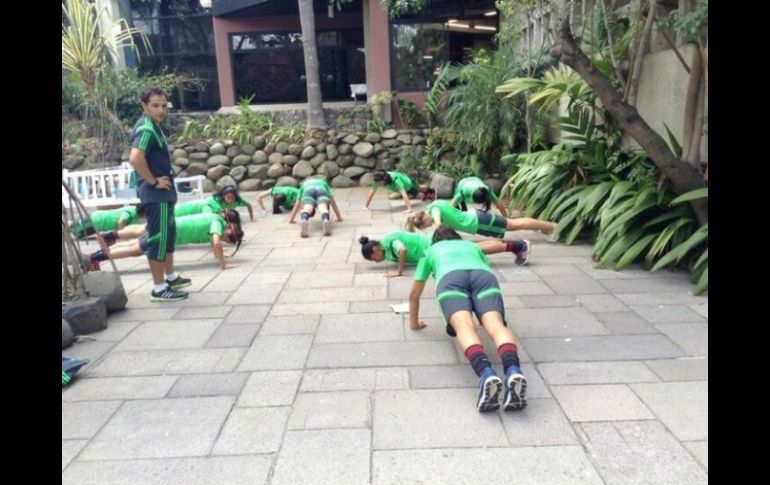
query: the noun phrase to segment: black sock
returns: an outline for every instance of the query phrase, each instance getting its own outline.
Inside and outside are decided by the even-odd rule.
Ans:
[[[93,261],[100,262],[106,260],[107,258],[103,250],[99,250],[89,255],[89,257],[90,261],[95,262]]]
[[[509,368],[513,366],[520,370],[520,364],[517,352],[517,346],[512,343],[504,343],[498,347],[497,351],[501,358],[505,371],[507,372]]]
[[[330,220],[330,215],[327,211],[327,213],[322,213],[321,215],[322,221],[327,222]]]
[[[465,355],[471,364],[471,365],[478,376],[481,376],[482,373],[486,368],[491,367],[491,363],[488,357],[484,352],[484,347],[480,344],[473,344],[465,350]]]
[[[305,212],[302,212],[301,215],[301,219],[303,222],[307,222],[309,219],[309,213]]]

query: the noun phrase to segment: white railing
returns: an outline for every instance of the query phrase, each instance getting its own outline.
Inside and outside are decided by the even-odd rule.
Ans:
[[[86,207],[138,204],[140,202],[136,194],[136,189],[128,187],[133,169],[125,165],[110,169],[69,172],[67,169],[62,170],[62,179],[75,192]],[[179,199],[198,199],[203,198],[203,182],[206,176],[200,175],[177,178],[174,179]],[[69,196],[62,186],[62,202],[66,207],[69,203]],[[188,183],[191,187],[191,191],[180,191],[180,185]]]

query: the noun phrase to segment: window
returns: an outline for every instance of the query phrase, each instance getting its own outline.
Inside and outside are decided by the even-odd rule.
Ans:
[[[305,102],[307,98],[304,59],[300,32],[287,32],[273,33],[261,32],[257,33],[239,33],[230,35],[230,42],[234,73],[235,99],[253,97],[252,103],[282,103]],[[349,83],[365,83],[365,64],[363,50],[363,29],[349,29],[334,31],[317,31],[317,45],[322,99],[326,101],[349,100]]]

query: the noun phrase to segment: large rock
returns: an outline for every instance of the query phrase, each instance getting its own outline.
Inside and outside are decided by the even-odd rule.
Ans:
[[[452,178],[439,173],[434,173],[431,178],[430,187],[435,189],[437,198],[442,199],[448,199],[452,197],[454,193],[455,180]]]
[[[356,186],[356,182],[348,177],[342,175],[338,175],[331,180],[331,186],[335,188],[345,188],[352,187]]]
[[[184,157],[180,157],[182,158],[177,158],[174,162],[174,164],[179,166],[182,167],[186,167],[190,164],[190,160]]]
[[[353,166],[347,168],[343,171],[343,175],[352,179],[358,178],[362,175],[368,171],[361,167]]]
[[[284,186],[299,187],[299,181],[293,177],[289,176],[282,176],[273,184],[276,186]]]
[[[282,163],[283,158],[283,154],[282,154],[278,152],[274,152],[269,155],[268,159],[268,163],[272,164],[281,163]]]
[[[198,152],[204,152],[208,153],[210,148],[208,144],[205,142],[199,142],[195,144],[195,151]],[[220,152],[224,154],[224,151]]]
[[[326,161],[326,153],[324,152],[320,152],[322,153],[318,153],[310,160],[310,164],[314,167],[312,168],[317,169],[322,163]]]
[[[302,146],[296,143],[293,143],[289,145],[288,149],[288,153],[295,156],[299,157],[301,155],[302,151]]]
[[[398,131],[394,129],[387,129],[381,134],[383,139],[393,139],[397,137],[398,135]]]
[[[361,142],[353,145],[353,152],[358,156],[364,158],[370,157],[374,151],[374,147],[371,143],[365,142]]]
[[[232,178],[238,182],[242,181],[246,176],[249,170],[244,166],[236,166],[231,170],[229,174]]]
[[[207,178],[216,181],[228,174],[229,174],[230,170],[227,166],[223,165],[219,165],[209,169],[206,174]]]
[[[397,141],[399,141],[404,144],[411,144],[412,142],[412,135],[410,134],[401,134],[396,137]]]
[[[250,155],[241,154],[234,157],[232,163],[235,166],[241,166],[249,164],[252,160],[252,159]]]
[[[261,164],[269,162],[268,161],[268,156],[265,152],[261,150],[257,150],[251,157],[253,162],[257,164]]]
[[[269,178],[268,173],[270,166],[266,164],[262,164],[258,165],[252,165],[248,166],[248,178],[264,179]]]
[[[265,153],[269,155],[275,152],[275,143],[268,143],[262,148]]]
[[[217,187],[215,182],[207,178],[203,182],[203,191],[206,193],[210,193],[215,192],[217,191]]]
[[[257,149],[261,149],[265,147],[266,143],[266,141],[264,137],[260,136],[254,136],[252,139],[252,145]]]
[[[375,144],[374,145],[374,152],[373,150],[374,155],[378,155],[386,151],[387,150],[381,143],[377,143]]]
[[[74,334],[77,335],[87,334],[103,330],[107,328],[107,309],[104,301],[98,297],[90,297],[70,302],[63,306],[62,311],[62,316],[70,325]]]
[[[245,144],[241,146],[241,151],[242,153],[250,156],[254,154],[256,150],[256,147],[252,144]]]
[[[418,135],[416,135],[412,137],[412,144],[415,145],[424,145],[426,141],[426,138],[423,137]]]
[[[376,165],[376,161],[374,158],[370,158],[356,157],[354,163],[355,166],[363,167],[369,169],[374,169]]]
[[[369,172],[367,172],[360,177],[359,182],[359,186],[364,187],[371,187],[373,183],[373,173]]]
[[[127,295],[118,274],[112,272],[97,271],[93,272],[89,272],[84,275],[85,287],[90,297],[101,297],[108,312],[112,312],[124,309],[128,301]]]
[[[261,188],[263,190],[271,189],[272,187],[276,185],[276,180],[274,179],[266,179],[262,181]]]
[[[277,163],[270,166],[267,173],[268,177],[272,179],[276,179],[286,174],[284,166],[281,163]]]
[[[303,179],[315,173],[315,170],[311,164],[306,160],[301,160],[293,167],[292,174],[295,178]]]
[[[301,158],[307,160],[311,159],[311,158],[317,154],[315,147],[311,146],[308,146],[303,149],[301,154]]]
[[[344,144],[339,145],[338,149],[339,153],[343,155],[350,154],[352,151],[352,145],[346,144],[342,143]]]
[[[226,153],[226,149],[224,145],[219,142],[212,144],[209,150],[210,155],[221,155]]]
[[[338,149],[335,145],[330,144],[326,146],[326,151],[327,159],[332,160],[336,159],[339,154],[339,150]]]
[[[388,148],[394,148],[400,146],[401,144],[400,142],[394,139],[384,139],[381,144],[385,147]]]
[[[350,135],[345,136],[342,141],[346,144],[353,145],[357,143],[360,139],[356,136],[352,134],[348,134]]]
[[[495,193],[495,194],[499,196],[505,182],[498,179],[492,178],[484,179],[484,183],[490,187]]]
[[[187,157],[187,153],[185,150],[177,148],[173,151],[172,156],[172,161],[176,161],[178,158],[182,158]]]
[[[183,168],[177,165],[172,165],[172,168],[174,172],[174,176],[178,178],[179,174],[183,169]]]
[[[231,176],[227,175],[226,175],[216,181],[216,189],[219,190],[229,186],[233,187],[237,187],[237,183]]]
[[[260,189],[262,180],[257,179],[246,179],[238,184],[238,192],[247,192],[256,191]]]
[[[232,145],[227,148],[226,154],[229,158],[233,158],[237,156],[242,153],[241,152],[240,147],[236,145]]]
[[[335,177],[340,174],[340,169],[338,165],[334,162],[327,161],[324,162],[318,167],[317,172],[322,175],[327,179],[331,179]]]
[[[319,152],[324,152],[326,151],[327,143],[323,142],[319,142],[315,147],[316,151]]]
[[[377,143],[381,141],[382,137],[379,133],[368,133],[365,137],[365,141],[373,144]]]
[[[356,157],[352,154],[345,154],[347,155],[342,155],[338,157],[337,162],[340,167],[348,167],[352,165]]]
[[[72,329],[69,323],[62,317],[62,349],[69,347],[72,343],[74,339],[74,334]]]
[[[225,155],[215,155],[208,158],[206,162],[209,167],[213,167],[219,165],[223,165],[228,166],[232,163],[229,157]]]
[[[189,164],[186,170],[191,176],[197,175],[201,175],[206,174],[209,168],[207,164],[202,162],[194,162]]]
[[[293,166],[296,165],[299,160],[297,156],[286,154],[288,155],[284,155],[281,162],[285,165],[289,166]]]
[[[193,161],[203,161],[207,160],[210,156],[207,152],[194,152],[189,154],[188,158]]]
[[[276,152],[280,153],[284,155],[289,153],[289,144],[286,142],[281,141],[276,144],[275,148]]]

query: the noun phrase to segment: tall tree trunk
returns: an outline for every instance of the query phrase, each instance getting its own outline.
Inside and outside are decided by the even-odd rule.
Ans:
[[[677,158],[660,135],[652,129],[640,115],[635,107],[623,101],[621,94],[615,90],[608,79],[604,77],[585,54],[581,51],[572,34],[568,16],[564,16],[555,43],[551,49],[551,55],[576,71],[587,83],[601,100],[604,106],[617,121],[623,130],[627,133],[646,151],[647,155],[670,181],[676,191],[682,193],[706,186],[706,182],[697,169],[688,163]],[[690,202],[698,219],[702,224],[708,222],[708,199],[698,199]]]
[[[657,4],[657,0],[649,0],[649,7],[644,27],[640,37],[638,46],[631,69],[630,80],[627,87],[627,97],[628,103],[632,106],[636,105],[639,82],[643,61],[645,51],[650,38],[652,27],[655,17],[655,13]]]
[[[326,128],[326,123],[323,110],[320,83],[319,67],[317,54],[316,37],[314,21],[313,0],[298,0],[298,4],[301,24],[306,81],[308,103],[307,112],[307,129]]]

